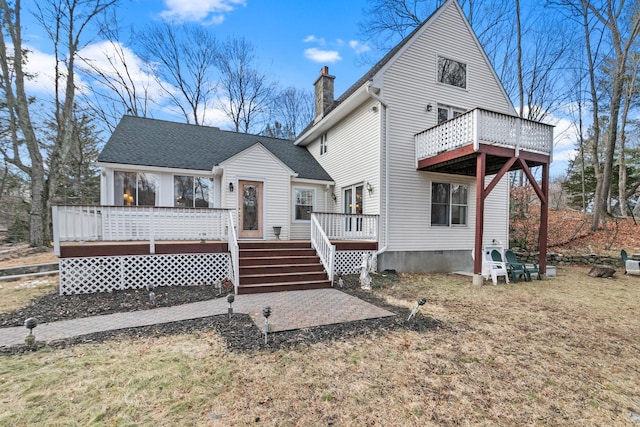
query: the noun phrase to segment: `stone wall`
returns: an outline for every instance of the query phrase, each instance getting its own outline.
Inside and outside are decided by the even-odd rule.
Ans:
[[[620,256],[615,257],[592,254],[570,254],[547,253],[547,264],[555,266],[572,265],[610,265],[616,267],[623,267],[623,263]],[[529,264],[538,263],[539,253],[533,253],[515,252],[518,260]]]

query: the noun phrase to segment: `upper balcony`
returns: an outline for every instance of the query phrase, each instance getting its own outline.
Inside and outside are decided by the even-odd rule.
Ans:
[[[553,149],[553,126],[512,116],[476,108],[415,135],[417,169],[422,170],[472,176],[476,176],[476,156],[482,152],[486,153],[486,173],[490,175],[498,172],[510,157],[520,157],[525,159],[530,167],[550,163]],[[518,169],[519,165],[515,163],[510,169]]]

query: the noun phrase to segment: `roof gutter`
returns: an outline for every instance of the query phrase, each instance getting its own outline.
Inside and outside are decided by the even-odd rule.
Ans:
[[[384,159],[384,168],[385,178],[384,182],[385,204],[385,231],[384,246],[375,253],[376,257],[383,253],[388,249],[389,237],[389,151],[388,147],[389,135],[389,107],[385,100],[379,95],[380,89],[373,86],[372,82],[370,82],[366,87],[367,94],[378,102],[383,106],[385,114],[384,125],[384,156],[379,156]],[[381,127],[383,124],[381,121]],[[381,145],[381,150],[383,149]]]

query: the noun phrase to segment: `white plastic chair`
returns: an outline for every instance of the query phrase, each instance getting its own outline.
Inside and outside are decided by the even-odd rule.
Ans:
[[[498,277],[503,276],[507,285],[509,282],[507,267],[505,262],[494,261],[491,256],[491,251],[496,249],[503,253],[502,247],[492,246],[486,246],[483,251],[482,266],[482,277],[486,280],[491,279],[496,286],[497,284]],[[471,251],[472,258],[475,258],[474,250]]]

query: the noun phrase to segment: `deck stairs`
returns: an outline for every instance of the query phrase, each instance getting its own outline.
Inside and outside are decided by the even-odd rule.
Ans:
[[[331,288],[331,284],[320,260],[309,241],[296,240],[288,241],[241,241],[239,243],[239,279],[238,294],[243,294],[327,288]]]

